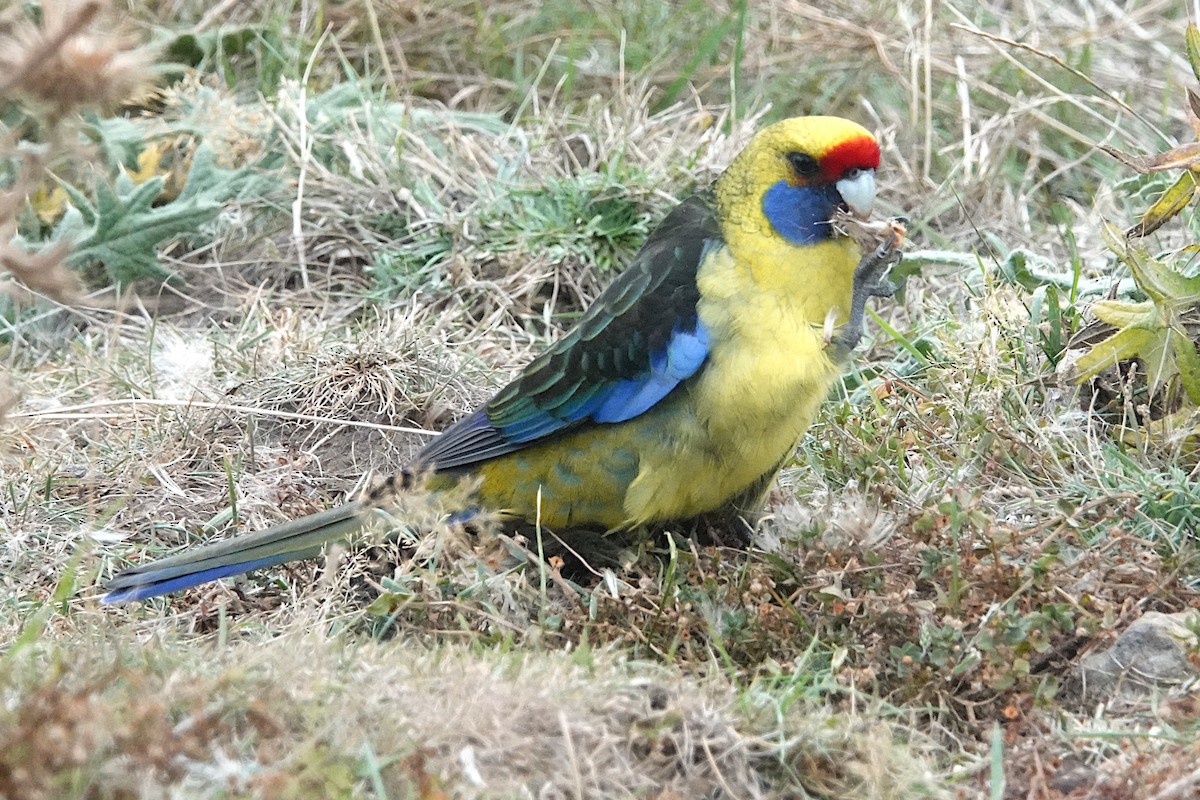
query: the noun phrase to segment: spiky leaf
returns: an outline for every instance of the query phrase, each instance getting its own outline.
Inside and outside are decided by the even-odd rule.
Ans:
[[[1140,328],[1128,328],[1117,332],[1095,345],[1076,361],[1077,380],[1081,382],[1089,379],[1101,371],[1114,365],[1121,361],[1136,357],[1140,353],[1149,348],[1154,335],[1152,331]]]
[[[1138,286],[1169,317],[1200,303],[1200,276],[1188,277],[1161,260],[1152,258],[1143,248],[1132,246],[1123,234],[1109,222],[1105,221],[1100,232],[1107,246],[1129,267]]]
[[[1200,405],[1200,356],[1197,352],[1195,343],[1186,335],[1179,335],[1174,338],[1175,351],[1174,355],[1181,382],[1190,400],[1194,404]]]
[[[165,241],[182,234],[195,232],[204,224],[215,218],[220,208],[220,202],[200,198],[185,203],[175,202],[159,208],[153,207],[153,203],[161,191],[165,180],[156,176],[136,186],[128,176],[123,175],[111,186],[102,183],[97,185],[95,205],[90,215],[96,219],[90,233],[77,243],[69,259],[71,265],[77,267],[100,263],[115,284],[124,285],[143,278],[165,279],[170,275],[158,262],[158,246]]]
[[[1157,308],[1153,301],[1145,301],[1136,303],[1110,300],[1102,300],[1094,302],[1090,308],[1094,316],[1118,329],[1138,327],[1150,329],[1155,329],[1162,326],[1162,320]]]
[[[1189,21],[1186,29],[1185,38],[1186,53],[1194,75],[1200,81],[1200,31],[1194,23]]]
[[[1193,403],[1200,399],[1200,357],[1181,320],[1182,313],[1200,303],[1200,277],[1187,277],[1129,242],[1115,227],[1106,222],[1102,227],[1102,234],[1107,244],[1130,269],[1138,286],[1151,299],[1140,302],[1101,300],[1092,305],[1091,309],[1095,317],[1117,329],[1112,335],[1095,345],[1076,362],[1078,381],[1086,380],[1121,361],[1136,358],[1143,364],[1151,397],[1178,377]]]
[[[1128,230],[1126,236],[1137,238],[1148,236],[1184,210],[1191,202],[1196,192],[1197,183],[1195,174],[1189,169],[1146,210],[1137,224]]]
[[[217,216],[223,203],[230,198],[259,193],[265,187],[262,180],[246,169],[229,170],[218,167],[211,149],[202,145],[194,155],[186,184],[177,198],[160,206],[153,205],[160,198],[165,179],[159,174],[136,183],[129,174],[121,174],[113,184],[97,182],[94,202],[75,187],[62,184],[72,204],[55,230],[53,241],[74,240],[74,245],[68,263],[76,269],[99,263],[114,284],[123,285],[145,278],[161,280],[170,276],[158,261],[158,247],[175,237],[194,234]]]

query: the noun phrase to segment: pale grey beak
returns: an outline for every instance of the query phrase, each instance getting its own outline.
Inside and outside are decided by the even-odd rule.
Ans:
[[[843,200],[852,212],[861,219],[868,219],[872,211],[876,193],[875,176],[875,171],[870,169],[855,169],[850,171],[840,180],[836,182],[836,187]]]

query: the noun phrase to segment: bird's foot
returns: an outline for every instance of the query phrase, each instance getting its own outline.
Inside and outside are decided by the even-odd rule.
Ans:
[[[884,238],[873,251],[864,256],[855,271],[854,280],[854,290],[865,292],[865,297],[892,297],[898,287],[886,277],[890,269],[901,261],[903,254],[901,248],[905,242],[907,219],[902,217],[893,217],[880,225]]]
[[[864,256],[855,270],[852,288],[852,300],[849,320],[836,335],[831,338],[831,343],[849,352],[857,346],[863,334],[866,300],[871,297],[892,297],[897,289],[897,285],[887,278],[887,272],[903,259],[901,248],[905,240],[905,218],[897,217],[883,223],[885,239],[872,251]]]

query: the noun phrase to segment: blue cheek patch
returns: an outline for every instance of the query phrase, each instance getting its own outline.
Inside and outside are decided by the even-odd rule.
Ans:
[[[834,185],[818,188],[792,185],[787,180],[781,180],[769,188],[763,195],[763,211],[774,230],[785,239],[795,244],[812,244],[833,236],[830,221],[841,200]]]

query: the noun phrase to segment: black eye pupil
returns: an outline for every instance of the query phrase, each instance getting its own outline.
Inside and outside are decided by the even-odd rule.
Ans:
[[[800,152],[791,152],[787,157],[793,169],[799,177],[811,177],[817,175],[820,171],[820,166],[818,161],[810,155]]]

